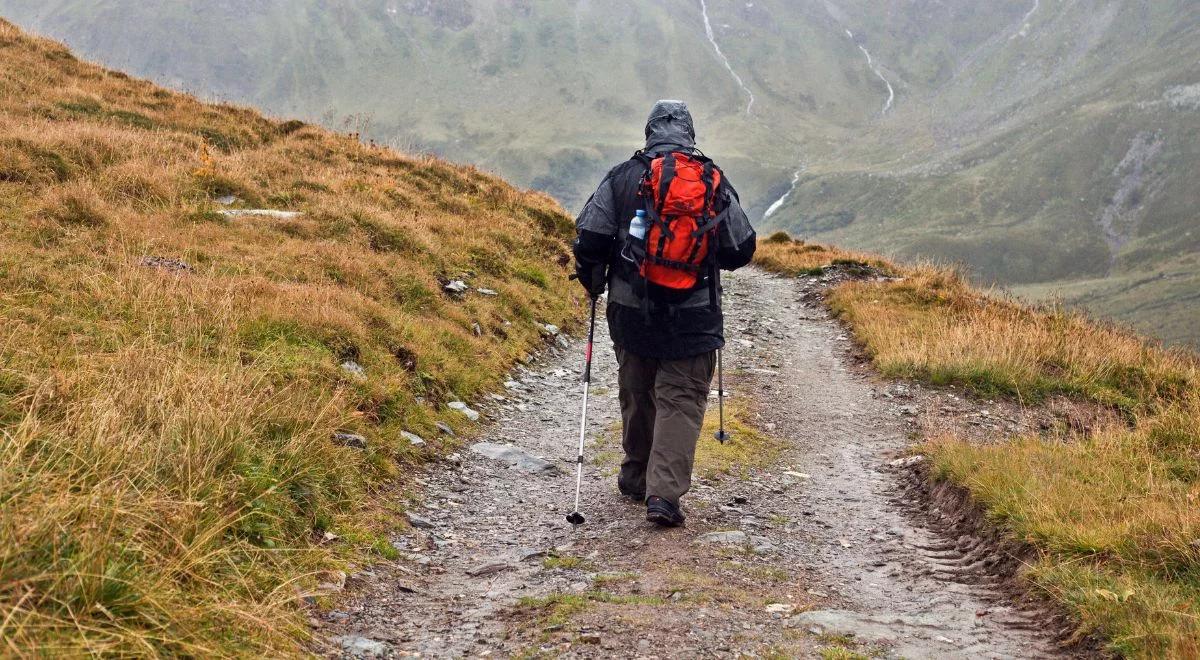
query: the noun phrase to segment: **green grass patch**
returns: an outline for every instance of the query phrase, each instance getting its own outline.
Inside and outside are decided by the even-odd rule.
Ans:
[[[735,399],[727,399],[725,408],[726,416],[726,430],[731,439],[723,444],[716,440],[715,434],[719,427],[719,411],[715,404],[710,405],[707,411],[697,446],[694,468],[694,475],[700,478],[715,478],[723,476],[747,476],[750,470],[772,464],[778,456],[783,446],[780,441],[756,429],[749,421],[750,411],[746,402]]]
[[[1083,633],[1102,635],[1113,653],[1136,658],[1195,657],[1200,650],[1200,542],[1200,483],[1194,471],[1176,469],[1177,451],[1160,452],[1153,442],[1158,426],[1152,423],[1138,429],[1112,428],[1090,437],[1067,441],[1025,438],[1006,445],[975,446],[963,441],[934,442],[926,448],[933,460],[934,477],[965,485],[992,521],[1046,553],[1026,574],[1032,583],[1075,615]],[[1195,461],[1200,448],[1200,430],[1193,430],[1185,455]]]
[[[583,558],[571,556],[548,556],[543,561],[543,567],[549,570],[581,570],[587,568],[590,564]]]

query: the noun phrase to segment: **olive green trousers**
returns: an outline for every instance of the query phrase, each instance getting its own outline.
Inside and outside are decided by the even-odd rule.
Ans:
[[[680,360],[662,360],[643,358],[617,347],[619,394],[623,423],[622,439],[625,456],[618,480],[619,488],[626,493],[644,493],[648,497],[657,496],[678,505],[681,497],[690,489],[696,447],[704,417],[716,362],[716,351]]]

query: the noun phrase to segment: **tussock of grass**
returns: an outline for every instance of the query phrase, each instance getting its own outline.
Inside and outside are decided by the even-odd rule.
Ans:
[[[1165,350],[1123,330],[1096,323],[1078,314],[1055,308],[1035,309],[974,291],[956,272],[927,266],[908,269],[902,282],[851,282],[833,291],[829,304],[851,326],[885,376],[924,378],[937,384],[961,384],[986,395],[1009,394],[1033,402],[1053,393],[1081,397],[1133,413],[1150,411],[1186,397],[1200,381],[1195,355]]]
[[[571,220],[547,197],[521,192],[478,170],[372,148],[298,122],[277,122],[246,109],[205,103],[75,60],[58,44],[28,37],[0,20],[0,647],[9,652],[39,648],[52,654],[191,655],[294,653],[305,632],[296,602],[320,568],[393,551],[384,539],[393,519],[372,494],[440,449],[434,422],[465,423],[443,403],[493,388],[507,368],[543,342],[534,321],[570,326],[580,304],[565,278]],[[225,218],[216,197],[235,195],[234,207],[270,206],[303,212],[297,219]],[[446,297],[441,285],[453,277],[499,291],[498,297]],[[139,265],[145,255],[183,260],[193,269],[179,273]],[[331,442],[339,430],[366,436],[365,452]],[[398,435],[405,428],[427,437],[431,447],[418,451]],[[363,380],[338,367],[349,359],[365,367]],[[324,530],[337,531],[343,542],[319,545]]]
[[[539,612],[539,623],[544,628],[555,628],[567,624],[573,616],[596,604],[637,605],[660,606],[665,605],[667,601],[658,597],[632,594],[616,594],[599,590],[593,590],[578,594],[557,593],[544,597],[522,597],[518,602],[519,607]]]
[[[995,522],[1045,553],[1027,573],[1033,583],[1076,615],[1083,631],[1108,637],[1112,650],[1133,657],[1195,657],[1200,654],[1200,478],[1200,363],[1192,353],[1166,350],[1131,333],[1055,308],[1033,308],[975,291],[955,272],[929,266],[889,269],[904,276],[899,282],[848,282],[836,288],[828,299],[833,310],[846,321],[883,375],[962,385],[984,395],[1009,395],[1030,403],[1058,393],[1121,410],[1128,424],[1100,430],[1090,437],[1022,438],[1002,445],[976,446],[961,438],[942,438],[928,445],[937,477],[965,486]],[[769,260],[763,266],[786,272],[796,272]]]
[[[570,556],[548,556],[543,561],[543,567],[550,570],[577,570],[585,568],[590,565],[586,560],[580,557]]]
[[[759,242],[755,257],[755,263],[773,272],[791,276],[820,275],[830,266],[841,265],[868,266],[886,272],[891,271],[892,267],[884,260],[874,255],[844,250],[834,247],[807,243],[801,240],[793,239],[785,232],[777,232]]]
[[[937,475],[966,485],[992,518],[1019,537],[1048,552],[1028,573],[1034,582],[1079,615],[1084,631],[1104,633],[1114,651],[1130,657],[1196,657],[1200,649],[1200,483],[1195,474],[1197,442],[1192,445],[1191,456],[1160,452],[1148,428],[1131,431],[1113,428],[1086,439],[1059,443],[1026,437],[1009,445],[980,447],[956,440],[930,446]]]
[[[727,398],[725,407],[726,419],[726,430],[732,439],[724,445],[714,438],[719,428],[719,410],[714,400],[708,407],[697,446],[693,473],[696,477],[709,479],[729,475],[747,475],[750,470],[772,464],[782,449],[782,442],[761,432],[748,421],[751,414],[748,401]]]

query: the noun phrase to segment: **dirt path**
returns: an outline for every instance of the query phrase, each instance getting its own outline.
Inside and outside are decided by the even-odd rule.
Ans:
[[[396,539],[405,556],[398,566],[375,568],[349,581],[357,595],[342,609],[321,615],[322,634],[331,640],[331,653],[398,656],[535,655],[582,657],[810,657],[851,651],[887,657],[1054,657],[1059,654],[1040,616],[1011,607],[983,571],[993,560],[969,539],[946,539],[921,526],[903,487],[904,472],[892,466],[909,444],[903,408],[849,356],[849,339],[821,308],[802,301],[799,283],[751,270],[727,278],[730,342],[725,359],[737,394],[754,396],[752,421],[785,446],[774,464],[738,476],[702,480],[685,500],[688,527],[664,532],[644,523],[642,509],[617,495],[611,466],[616,456],[590,448],[583,497],[588,524],[575,532],[563,522],[575,482],[571,463],[578,405],[579,348],[556,349],[518,375],[510,397],[487,411],[495,420],[488,437],[549,461],[551,468],[518,454],[505,462],[464,448],[461,457],[427,476],[426,504],[411,535]],[[617,414],[614,359],[601,338],[589,435],[597,445],[610,445]]]

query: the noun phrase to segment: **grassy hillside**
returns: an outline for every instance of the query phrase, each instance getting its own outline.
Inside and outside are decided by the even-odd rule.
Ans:
[[[1030,583],[1077,617],[1080,635],[1099,634],[1118,655],[1142,658],[1194,658],[1200,651],[1200,506],[1200,359],[1193,353],[1171,351],[1135,335],[1056,308],[1033,308],[975,290],[957,273],[929,266],[901,267],[859,255],[786,240],[783,236],[763,242],[755,259],[765,267],[785,273],[803,273],[841,261],[874,261],[874,266],[902,275],[887,281],[851,281],[835,289],[828,300],[833,310],[847,323],[882,375],[962,386],[982,396],[1008,396],[1033,406],[1050,396],[1063,396],[1111,409],[1119,421],[1092,431],[1055,430],[984,446],[954,436],[927,439],[935,477],[963,486],[992,522],[1039,552],[1024,574]]]
[[[565,279],[571,221],[554,201],[475,170],[377,149],[299,122],[271,120],[245,108],[209,104],[78,60],[61,45],[27,36],[0,20],[0,539],[0,654],[37,647],[52,655],[199,655],[295,652],[304,630],[297,606],[326,570],[371,552],[387,555],[398,498],[386,496],[415,466],[454,444],[434,422],[470,433],[470,422],[445,404],[493,389],[507,368],[544,342],[539,322],[571,326],[580,305]],[[228,217],[227,209],[265,207],[300,212],[296,217]],[[452,278],[473,287],[459,297],[442,290]],[[423,435],[429,444],[415,447],[401,431]]]

